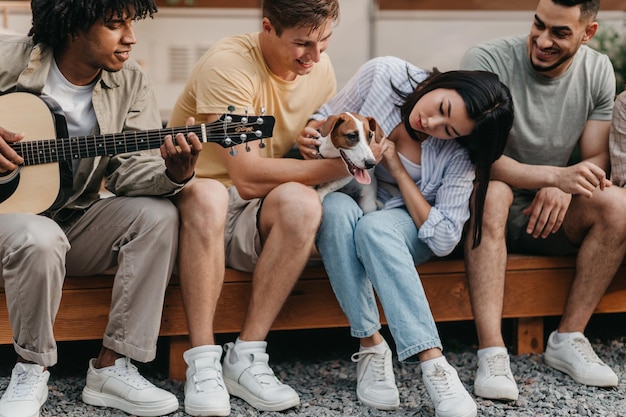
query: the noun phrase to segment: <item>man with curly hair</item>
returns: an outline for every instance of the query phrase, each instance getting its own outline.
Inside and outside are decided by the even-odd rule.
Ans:
[[[130,360],[145,362],[154,360],[165,291],[176,260],[179,225],[177,209],[167,197],[178,193],[194,175],[195,163],[202,146],[197,136],[191,133],[187,138],[177,134],[175,147],[171,134],[164,138],[159,153],[134,153],[79,159],[60,164],[61,186],[60,196],[50,209],[40,214],[11,212],[0,215],[0,285],[4,285],[17,359],[9,384],[0,400],[0,417],[37,417],[48,396],[48,368],[57,362],[57,350],[53,332],[53,323],[59,306],[65,274],[88,277],[116,267],[109,318],[98,357],[90,361],[82,397],[85,403],[116,408],[141,417],[163,415],[178,410],[179,404],[174,395],[155,386],[142,376]],[[156,99],[150,84],[140,67],[128,58],[135,40],[133,21],[153,15],[157,10],[154,0],[100,0],[85,2],[66,0],[32,0],[32,27],[28,36],[0,36],[0,53],[6,58],[0,66],[0,93],[28,92],[56,102],[64,115],[70,137],[161,128],[161,122]],[[0,175],[13,171],[25,160],[8,145],[24,138],[24,134],[10,132],[0,126]],[[100,199],[99,192],[103,180],[113,197]]]

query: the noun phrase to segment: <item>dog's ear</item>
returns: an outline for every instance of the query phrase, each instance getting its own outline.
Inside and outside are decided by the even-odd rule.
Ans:
[[[348,120],[348,116],[343,113],[329,116],[326,120],[318,129],[322,137],[328,136],[335,128],[335,127],[339,125],[345,121]]]
[[[368,122],[369,124],[370,132],[373,132],[374,136],[374,139],[378,144],[384,136],[384,133],[376,121],[373,117],[367,117]]]
[[[324,137],[328,136],[329,134],[334,128],[337,122],[340,118],[340,116],[338,115],[331,115],[323,122],[321,126],[319,126],[318,131],[319,131],[321,136]]]

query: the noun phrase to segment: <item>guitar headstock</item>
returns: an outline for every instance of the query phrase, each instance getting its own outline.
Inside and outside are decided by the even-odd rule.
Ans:
[[[209,141],[217,143],[223,147],[227,148],[242,144],[247,144],[252,141],[261,140],[259,145],[262,149],[266,146],[262,139],[272,137],[275,121],[275,117],[264,115],[262,111],[260,116],[256,116],[227,114],[222,115],[218,120],[206,126],[207,130],[210,129],[214,137],[217,133],[221,138],[214,138]],[[247,145],[246,150],[250,151]],[[230,153],[235,153],[233,149]]]

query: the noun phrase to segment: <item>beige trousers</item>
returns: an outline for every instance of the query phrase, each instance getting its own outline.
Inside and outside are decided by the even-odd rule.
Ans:
[[[145,197],[113,197],[96,202],[65,234],[55,221],[42,216],[22,213],[0,215],[0,285],[4,286],[16,353],[24,358],[44,366],[53,366],[57,361],[57,352],[53,332],[53,323],[58,310],[65,274],[86,277],[117,267],[113,288],[108,324],[103,337],[103,346],[143,363],[154,359],[161,320],[164,293],[175,263],[178,244],[178,211],[168,199]]]

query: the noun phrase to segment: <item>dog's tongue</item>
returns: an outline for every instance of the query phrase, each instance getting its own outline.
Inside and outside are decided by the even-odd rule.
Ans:
[[[356,169],[354,175],[354,177],[358,183],[362,184],[367,185],[371,183],[371,178],[367,170],[363,169]]]

